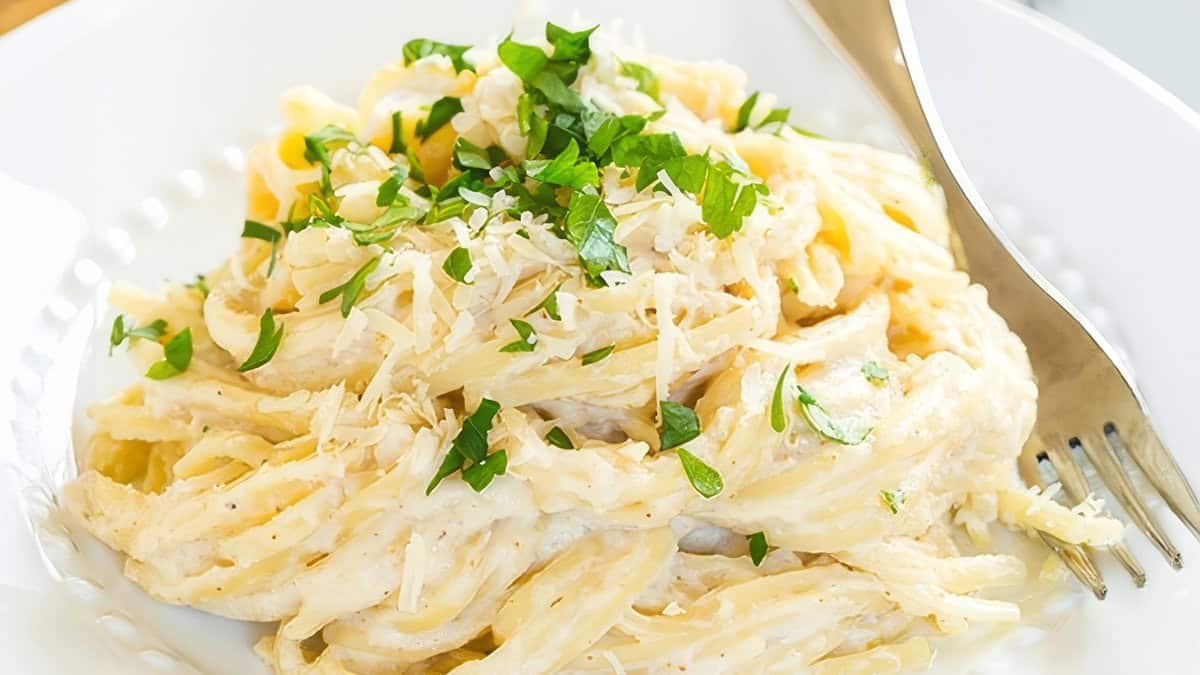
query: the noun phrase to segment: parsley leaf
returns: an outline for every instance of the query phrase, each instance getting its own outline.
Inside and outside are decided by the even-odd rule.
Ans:
[[[678,448],[677,453],[689,481],[698,494],[706,498],[712,498],[718,495],[723,489],[723,481],[719,472],[694,455],[683,448]]]
[[[424,183],[426,181],[422,166],[418,157],[416,155],[413,146],[408,146],[405,150],[406,159],[408,160],[410,174],[414,180]]]
[[[311,163],[318,163],[328,169],[330,162],[331,153],[338,147],[343,147],[352,142],[357,142],[357,138],[350,132],[340,127],[333,125],[327,125],[320,129],[304,136],[305,151],[304,158]]]
[[[771,125],[777,125],[780,129],[786,124],[790,114],[790,109],[786,108],[777,108],[771,110],[757,126],[756,129],[762,129]]]
[[[495,476],[505,475],[507,467],[507,456],[505,450],[500,450],[487,456],[483,459],[464,469],[462,473],[463,480],[469,484],[475,492],[480,493],[491,483]]]
[[[542,48],[513,42],[511,34],[498,46],[497,50],[500,61],[523,81],[528,83],[549,64],[549,60]]]
[[[905,502],[907,496],[904,490],[899,489],[895,490],[881,490],[880,496],[886,507],[890,510],[892,514],[898,514]]]
[[[271,247],[271,251],[270,260],[267,272],[268,277],[272,275],[276,265],[278,243],[282,236],[279,230],[255,221],[249,220],[245,220],[244,227],[241,237],[258,239],[270,243]]]
[[[696,195],[700,194],[709,172],[710,163],[706,157],[701,155],[688,155],[690,156],[671,158],[661,165],[661,170],[666,172],[670,179],[680,190]],[[642,182],[642,174],[639,172],[638,183]],[[653,177],[657,180],[657,174]]]
[[[319,296],[319,304],[324,304],[332,300],[340,295],[342,297],[341,304],[341,313],[344,318],[348,317],[352,308],[364,289],[367,277],[377,268],[381,260],[381,256],[376,256],[366,263],[349,278],[345,283],[324,292]]]
[[[464,58],[464,54],[472,47],[444,43],[428,39],[422,38],[411,40],[404,45],[403,50],[404,63],[407,67],[414,62],[430,55],[437,54],[447,56],[451,61],[457,74],[467,70],[474,71],[474,66]]]
[[[613,162],[619,166],[639,168],[635,186],[639,191],[655,183],[658,179],[658,172],[670,165],[668,172],[674,180],[678,179],[685,183],[681,188],[695,193],[699,192],[704,180],[708,162],[704,157],[698,156],[685,165],[684,161],[688,156],[677,135],[673,132],[627,136],[620,139],[613,145],[612,156]],[[699,185],[690,177],[696,170],[695,160],[701,162]]]
[[[562,284],[560,283],[537,305],[530,309],[524,316],[529,316],[536,313],[540,310],[544,310],[549,318],[556,321],[561,321],[561,317],[558,309],[557,293]]]
[[[161,318],[153,321],[143,326],[127,331],[126,336],[133,337],[145,339],[156,340],[164,336],[167,330],[167,322]]]
[[[392,136],[390,145],[388,150],[389,154],[396,154],[406,152],[406,145],[403,136],[402,111],[398,110],[391,113],[391,126]]]
[[[464,420],[462,428],[452,442],[452,448],[457,451],[465,458],[476,462],[481,461],[485,458],[488,445],[487,436],[492,427],[493,420],[500,407],[498,402],[485,398],[480,403],[475,412]]]
[[[282,234],[277,230],[264,224],[250,220],[245,220],[241,237],[259,239],[271,243],[275,243],[281,238]]]
[[[425,493],[429,495],[443,479],[460,470],[468,459],[475,463],[485,463],[490,457],[486,454],[488,445],[487,437],[492,427],[494,418],[500,407],[496,401],[483,398],[476,411],[466,418],[460,431],[452,441],[452,445],[434,477],[427,486]],[[490,471],[491,475],[502,475],[506,469],[507,459],[506,455],[494,461]],[[476,474],[478,480],[483,486],[475,489],[480,492],[491,481],[490,477],[483,483],[482,471]],[[503,450],[490,456],[501,455]]]
[[[418,122],[416,126],[416,135],[423,140],[427,139],[447,123],[457,114],[463,111],[461,100],[455,97],[442,97],[431,106],[429,114],[425,119]]]
[[[267,308],[260,320],[260,330],[256,343],[246,361],[237,368],[238,372],[247,372],[263,366],[273,358],[282,340],[284,329],[282,325],[276,331],[272,308]]]
[[[793,124],[794,125],[790,125],[791,129],[800,135],[810,138],[824,140],[828,140],[828,137]]]
[[[764,532],[760,531],[746,536],[749,546],[750,557],[755,567],[759,566],[768,553],[768,543]]]
[[[453,159],[456,166],[461,170],[472,169],[489,170],[498,162],[493,162],[488,151],[472,143],[465,138],[460,137],[456,140],[453,150]]]
[[[207,284],[206,276],[201,274],[197,274],[194,282],[190,284],[186,284],[187,287],[199,291],[205,299],[209,294],[210,290]]]
[[[522,165],[528,176],[545,183],[581,189],[587,186],[597,186],[599,182],[598,168],[591,161],[579,161],[579,147],[575,139],[571,139],[565,149],[552,160],[525,160]]]
[[[446,274],[460,283],[471,285],[473,281],[468,282],[466,278],[472,267],[472,262],[470,254],[468,250],[462,247],[456,247],[447,257],[443,264],[442,268]]]
[[[889,372],[882,365],[875,361],[868,361],[861,367],[861,372],[867,380],[873,384],[879,385],[887,382],[890,377]]]
[[[634,114],[618,116],[593,108],[587,108],[580,114],[584,133],[587,139],[587,150],[598,159],[599,165],[604,165],[611,161],[610,157],[605,161],[606,155],[614,143],[621,138],[638,134],[643,130],[647,122],[646,118]]]
[[[773,395],[770,412],[770,421],[772,429],[776,432],[781,433],[786,429],[787,422],[787,418],[783,403],[783,388],[785,376],[792,366],[789,364],[780,373]]]
[[[531,325],[527,322],[517,319],[509,319],[510,323],[519,335],[519,339],[505,345],[498,350],[503,353],[524,352],[533,352],[537,340],[536,333]]]
[[[528,93],[523,93],[518,100],[517,116],[518,120],[518,129],[522,136],[527,137],[526,157],[536,157],[541,151],[547,138],[549,127],[549,123],[537,114],[534,105],[533,97]]]
[[[594,285],[605,285],[600,273],[611,270],[630,272],[626,248],[615,242],[613,236],[618,223],[599,196],[575,190],[571,195],[564,227],[565,237],[576,249],[589,282]]]
[[[550,102],[570,112],[578,113],[584,110],[586,106],[579,94],[569,88],[566,82],[554,73],[548,70],[544,70],[534,76],[530,84],[534,89],[542,94]]]
[[[587,366],[603,360],[612,354],[616,348],[613,344],[584,354],[581,358],[581,366]]]
[[[164,346],[164,359],[152,364],[146,372],[147,377],[157,380],[164,380],[184,372],[188,367],[193,355],[193,348],[192,337],[189,326],[175,336]]]
[[[651,165],[660,166],[669,159],[676,157],[683,157],[687,154],[676,132],[628,136],[621,139],[613,145],[613,162],[619,166],[632,167],[639,167],[643,165]]]
[[[719,238],[724,238],[741,228],[743,219],[752,213],[756,205],[758,195],[767,193],[766,185],[750,181],[736,173],[728,164],[721,163],[710,166],[708,173],[708,179],[702,199],[702,217],[712,233]]]
[[[576,449],[571,440],[563,430],[559,427],[555,426],[548,432],[544,438],[549,444],[562,449]]]
[[[590,44],[590,36],[599,26],[594,26],[583,31],[572,32],[554,24],[547,22],[545,29],[545,35],[548,42],[555,47],[550,59],[553,62],[584,64],[589,60],[591,55]],[[570,77],[567,81],[573,81],[575,76],[572,72]]]
[[[760,92],[755,92],[748,96],[737,111],[736,121],[732,133],[740,132],[748,127],[751,113],[752,113],[758,98]]]
[[[670,401],[662,400],[660,404],[661,419],[660,440],[660,450],[666,450],[680,446],[698,437],[701,432],[700,420],[694,410],[684,405]]]
[[[520,44],[512,41],[510,34],[498,47],[498,55],[501,61],[530,88],[540,93],[547,101],[568,111],[577,113],[586,108],[582,98],[568,86],[575,78],[578,70],[590,55],[588,40],[592,30],[575,33],[547,24],[547,38],[555,47],[553,55],[548,58],[541,47]]]
[[[136,338],[156,340],[165,335],[167,328],[167,322],[162,319],[155,320],[141,327],[130,329],[125,326],[125,316],[118,314],[115,318],[110,333],[110,344],[108,354],[112,355],[113,349],[129,338]]]
[[[803,417],[813,431],[823,438],[844,445],[856,445],[862,443],[871,432],[870,428],[851,430],[847,430],[829,416],[828,412],[800,385],[797,385],[798,397]]]
[[[637,90],[649,96],[657,102],[659,101],[660,89],[657,77],[653,71],[647,66],[634,62],[622,62],[621,67],[621,74],[625,76],[630,77],[637,82]]]
[[[427,496],[432,493],[433,489],[445,478],[462,469],[465,459],[461,453],[452,447],[447,453],[437,471],[428,485],[425,492]]]
[[[409,169],[401,165],[394,165],[390,170],[390,174],[388,178],[380,184],[376,198],[376,205],[382,207],[390,206],[395,203],[401,187],[403,186],[408,177]]]

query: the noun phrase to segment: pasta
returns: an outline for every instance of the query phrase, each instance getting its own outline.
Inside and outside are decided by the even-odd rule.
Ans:
[[[1025,564],[994,545],[988,532],[997,525],[1098,546],[1119,540],[1122,526],[1088,503],[1072,509],[1020,482],[1015,461],[1034,423],[1036,391],[1023,345],[953,262],[942,195],[916,161],[872,148],[820,138],[791,126],[770,95],[745,96],[745,74],[727,64],[680,62],[644,53],[603,33],[550,26],[538,45],[507,40],[469,48],[415,39],[365,87],[355,109],[305,87],[285,94],[285,131],[248,153],[248,219],[232,257],[192,284],[169,283],[158,295],[117,284],[113,335],[147,376],[88,410],[95,429],[64,502],[91,533],[126,556],[125,573],[157,599],[239,619],[279,623],[256,649],[279,675],[419,673],[899,673],[923,669],[940,637],[1021,620],[1018,605],[989,597],[989,589],[1025,583]]]

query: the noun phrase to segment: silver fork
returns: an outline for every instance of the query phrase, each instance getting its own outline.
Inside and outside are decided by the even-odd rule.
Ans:
[[[1092,492],[1076,454],[1086,458],[1133,521],[1176,570],[1182,566],[1181,557],[1154,517],[1121,460],[1127,454],[1178,517],[1200,539],[1200,504],[1174,459],[1155,433],[1146,404],[1127,368],[1099,332],[1034,268],[1003,234],[969,180],[955,154],[936,113],[921,68],[905,0],[792,0],[853,64],[890,109],[945,192],[949,215],[958,236],[953,243],[956,260],[989,291],[990,302],[1026,344],[1040,391],[1036,427],[1022,459],[1025,480],[1045,485],[1037,464],[1051,469],[1075,504]],[[1106,586],[1088,551],[1043,534],[1045,542],[1099,599],[1107,594]],[[1123,543],[1109,548],[1140,587],[1145,583],[1145,571]]]

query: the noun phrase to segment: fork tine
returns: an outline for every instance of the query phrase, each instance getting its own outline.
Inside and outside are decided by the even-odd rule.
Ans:
[[[1043,541],[1068,567],[1079,580],[1092,591],[1097,599],[1102,600],[1107,596],[1107,588],[1099,571],[1082,547],[1064,542],[1049,534],[1039,532]]]
[[[1046,446],[1045,451],[1064,490],[1074,503],[1080,503],[1092,492],[1082,469],[1072,454],[1059,444]],[[1144,587],[1146,580],[1145,571],[1129,549],[1122,541],[1108,547],[1109,552],[1113,554],[1129,574],[1138,588]]]
[[[1174,569],[1180,569],[1182,565],[1181,555],[1166,535],[1139,495],[1122,467],[1113,448],[1103,440],[1092,438],[1086,443],[1077,437],[1069,440],[1069,446],[1081,448],[1106,484],[1123,507],[1130,518],[1161,552]]]
[[[1163,444],[1147,419],[1143,419],[1140,424],[1134,424],[1129,430],[1130,444],[1125,443],[1119,429],[1111,422],[1105,425],[1104,432],[1108,443],[1118,452],[1123,452],[1132,457],[1152,484],[1174,512],[1196,537],[1200,540],[1200,503],[1172,455]]]

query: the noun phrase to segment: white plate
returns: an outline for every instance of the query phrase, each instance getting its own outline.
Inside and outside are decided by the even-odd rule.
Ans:
[[[377,0],[168,3],[145,0],[76,0],[0,40],[0,196],[7,240],[0,257],[8,337],[0,339],[0,375],[13,378],[12,391],[0,393],[0,411],[13,416],[13,438],[0,441],[0,462],[9,468],[0,487],[0,644],[14,673],[262,672],[245,647],[260,630],[181,609],[158,607],[121,579],[117,562],[93,542],[48,519],[54,488],[69,474],[73,423],[79,403],[110,392],[133,374],[103,357],[104,289],[117,277],[153,285],[165,277],[181,279],[208,267],[231,247],[241,219],[240,153],[275,121],[277,94],[290,85],[308,82],[349,101],[373,68],[397,56],[401,43],[414,35],[466,41],[505,31],[515,13],[513,2],[400,3]],[[1193,261],[1200,238],[1193,199],[1200,186],[1200,117],[1125,65],[1048,20],[997,0],[913,0],[916,30],[938,105],[968,168],[1005,223],[1038,265],[1124,346],[1158,415],[1160,428],[1190,474],[1200,478],[1200,454],[1187,444],[1200,367]],[[628,17],[656,50],[687,58],[721,57],[747,67],[754,86],[776,91],[795,107],[794,120],[829,135],[895,145],[895,137],[847,69],[833,60],[783,2],[624,2],[586,3],[587,18]],[[1055,633],[1022,628],[965,671],[941,662],[943,672],[1193,672],[1190,620],[1200,609],[1197,566],[1175,575],[1136,533],[1133,546],[1149,570],[1149,586],[1136,592],[1111,564],[1106,570],[1112,592],[1104,604],[1069,598],[1078,607]],[[1200,561],[1200,545],[1165,513],[1161,514],[1186,560]],[[551,2],[552,15],[562,20],[574,7]]]

